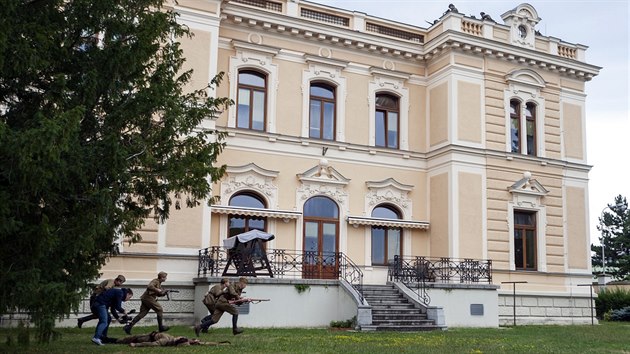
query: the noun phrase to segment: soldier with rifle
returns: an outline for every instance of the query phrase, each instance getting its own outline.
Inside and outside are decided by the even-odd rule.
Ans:
[[[200,324],[195,325],[194,329],[196,336],[199,336],[200,331],[206,334],[210,325],[214,323],[212,320],[212,316],[215,310],[215,306],[218,298],[228,291],[228,287],[230,286],[230,282],[228,278],[222,278],[220,284],[215,285],[207,292],[202,301],[205,306],[207,307],[209,314],[202,319]]]
[[[238,282],[228,285],[226,291],[222,292],[216,300],[213,313],[210,319],[203,322],[199,327],[195,326],[195,332],[198,336],[199,330],[207,330],[208,327],[218,322],[225,311],[232,315],[232,331],[234,335],[238,335],[244,331],[237,326],[238,316],[239,312],[236,306],[247,302],[253,302],[268,301],[268,299],[253,299],[242,297],[243,290],[247,287],[248,281],[246,277],[241,277]]]
[[[148,314],[151,309],[157,314],[158,330],[160,332],[168,331],[169,327],[163,325],[163,307],[158,303],[157,298],[158,297],[168,296],[169,292],[175,292],[172,290],[168,290],[162,289],[161,285],[167,278],[167,273],[162,271],[158,273],[157,278],[152,280],[148,285],[146,290],[141,297],[141,303],[140,312],[135,316],[131,322],[123,327],[123,330],[129,335],[131,334],[131,330],[134,325]]]

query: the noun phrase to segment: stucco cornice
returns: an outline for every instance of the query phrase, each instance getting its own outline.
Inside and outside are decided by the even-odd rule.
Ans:
[[[585,81],[589,81],[598,74],[601,67],[592,65],[573,59],[524,48],[455,30],[447,30],[424,44],[362,32],[276,13],[271,13],[254,9],[227,5],[222,16],[223,23],[267,33],[274,36],[286,36],[328,45],[342,47],[347,49],[374,53],[375,55],[386,56],[405,61],[428,61],[448,50],[460,52],[468,55],[489,57],[512,62],[533,69],[544,70]]]

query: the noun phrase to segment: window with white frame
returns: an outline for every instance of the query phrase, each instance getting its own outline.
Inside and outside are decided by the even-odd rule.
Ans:
[[[506,78],[510,87],[504,91],[505,108],[506,116],[506,151],[531,156],[545,157],[544,140],[544,121],[545,101],[540,92],[545,87],[545,83],[541,76],[532,70],[519,70],[509,74]]]
[[[247,129],[272,133],[276,133],[276,102],[278,79],[278,66],[272,63],[273,57],[277,54],[278,50],[253,43],[235,42],[233,44],[236,50],[236,55],[230,58],[229,73],[230,97],[236,101],[236,106],[228,110],[228,127]]]
[[[404,82],[409,78],[409,75],[387,70],[372,68],[371,72],[375,79],[369,83],[368,92],[369,102],[369,146],[384,147],[405,150],[409,149],[408,138],[409,133],[408,130],[409,120],[408,116],[409,108],[409,94],[408,89],[403,86]]]
[[[342,71],[348,63],[322,57],[307,56],[306,60],[309,65],[308,69],[304,70],[302,76],[302,91],[303,103],[301,136],[340,142],[345,142],[345,110],[346,80],[342,75]]]
[[[381,93],[376,95],[375,112],[375,146],[380,147],[384,147],[396,149],[399,147],[399,101],[398,97],[388,94]]]

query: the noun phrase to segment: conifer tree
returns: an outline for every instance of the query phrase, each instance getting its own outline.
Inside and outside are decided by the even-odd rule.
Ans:
[[[99,277],[99,271],[109,258],[118,254],[117,241],[136,242],[141,238],[137,231],[149,216],[165,221],[173,207],[194,206],[212,198],[211,185],[224,174],[225,166],[214,166],[224,145],[223,133],[201,129],[202,123],[232,103],[228,98],[214,98],[211,90],[220,82],[221,74],[205,87],[188,88],[192,73],[183,69],[184,57],[177,39],[190,35],[187,28],[177,23],[176,15],[160,0],[0,0],[0,244],[0,315],[20,310],[27,313],[38,328],[39,340],[48,341],[54,334],[54,320],[77,310],[89,284]]]
[[[599,224],[597,228],[601,233],[599,240],[601,245],[590,245],[593,252],[592,261],[593,269],[602,268],[603,264],[602,259],[602,244],[604,247],[604,256],[606,260],[606,267],[605,272],[618,280],[630,280],[630,210],[628,210],[628,203],[626,198],[619,194],[615,199],[615,204],[609,204],[603,211],[599,219]]]

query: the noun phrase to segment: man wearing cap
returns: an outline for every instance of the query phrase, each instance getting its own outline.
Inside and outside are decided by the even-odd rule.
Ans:
[[[206,294],[202,302],[208,308],[209,315],[203,318],[200,324],[194,326],[195,335],[199,336],[200,331],[206,333],[209,327],[213,324],[212,317],[215,310],[215,307],[218,299],[227,292],[230,285],[230,282],[228,278],[222,278],[220,283],[213,286]]]
[[[97,296],[109,289],[120,287],[127,280],[123,275],[119,275],[114,279],[107,279],[103,281],[94,288],[91,294],[90,299],[90,309],[91,309]],[[97,314],[91,313],[92,314],[77,319],[77,327],[81,328],[84,323],[91,320],[99,318]]]
[[[99,321],[96,327],[95,333],[92,339],[92,342],[98,345],[103,345],[102,338],[106,338],[111,317],[108,313],[108,309],[111,309],[111,313],[115,318],[119,318],[118,313],[127,314],[126,310],[122,308],[122,302],[127,301],[132,297],[133,293],[131,289],[125,288],[113,288],[103,292],[95,298],[93,306],[91,307],[92,313],[98,317]]]
[[[141,297],[141,305],[139,313],[135,316],[131,322],[123,327],[124,331],[129,335],[131,334],[131,330],[134,325],[148,314],[151,309],[156,312],[159,332],[168,331],[169,326],[163,326],[163,307],[158,303],[157,298],[167,295],[167,291],[161,288],[161,284],[167,279],[167,273],[162,271],[158,273],[157,278],[152,280],[148,285],[147,288]]]
[[[238,282],[231,284],[227,287],[227,291],[223,292],[217,299],[211,319],[208,321],[204,322],[204,328],[199,329],[206,329],[213,324],[218,323],[224,312],[227,312],[232,315],[232,331],[234,336],[244,332],[237,326],[238,316],[239,312],[234,303],[244,299],[241,295],[243,291],[247,286],[248,282],[247,278],[241,277]],[[195,333],[198,334],[199,330],[195,326]]]

